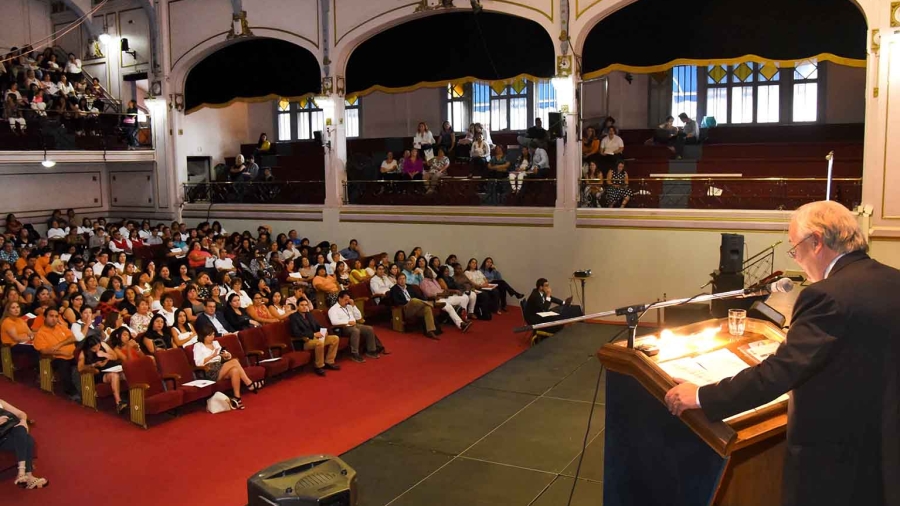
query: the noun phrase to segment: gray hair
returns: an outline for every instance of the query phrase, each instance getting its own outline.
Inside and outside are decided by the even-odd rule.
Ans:
[[[822,235],[825,246],[834,251],[841,254],[857,251],[865,251],[868,247],[866,240],[854,215],[843,205],[833,201],[819,201],[803,205],[793,213],[792,219],[802,237],[805,237],[813,233],[818,233]]]

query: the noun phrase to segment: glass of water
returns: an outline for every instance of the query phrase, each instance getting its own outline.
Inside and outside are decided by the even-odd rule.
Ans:
[[[743,336],[746,324],[746,310],[740,309],[729,309],[728,315],[729,333],[733,336]]]

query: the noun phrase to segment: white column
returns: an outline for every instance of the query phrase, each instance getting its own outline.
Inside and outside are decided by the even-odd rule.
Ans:
[[[345,105],[343,97],[334,94],[323,102],[331,102],[322,106],[325,114],[326,122],[325,132],[323,132],[323,140],[326,144],[325,153],[325,180],[326,190],[325,207],[330,208],[339,208],[343,202],[344,183],[346,179],[346,171],[345,166],[347,158],[345,128],[343,124]],[[330,118],[332,125],[326,125]]]
[[[557,183],[557,194],[556,209],[575,209],[577,205],[577,187],[580,180],[581,162],[580,146],[577,137],[577,120],[576,109],[574,100],[576,88],[575,79],[571,76],[554,78],[552,82],[557,94],[557,104],[561,112],[564,123],[564,134],[565,142],[561,139],[557,139],[557,169],[556,173]]]

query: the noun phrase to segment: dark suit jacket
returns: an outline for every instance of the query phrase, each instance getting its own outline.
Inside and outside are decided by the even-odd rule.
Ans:
[[[765,361],[717,384],[700,387],[699,397],[703,412],[712,420],[718,420],[768,402],[791,390],[787,430],[787,451],[783,480],[783,504],[792,506],[821,505],[900,505],[900,319],[900,271],[878,263],[863,252],[855,252],[840,258],[827,278],[806,288],[795,303],[791,327],[785,343]]]
[[[205,312],[199,314],[194,326],[198,329],[202,328],[206,326],[211,327],[215,329],[215,325],[210,320],[208,316]],[[227,332],[232,333],[236,331],[225,318],[221,311],[216,311],[216,320],[225,328]],[[219,338],[222,335],[217,331],[216,334]]]
[[[390,305],[395,306],[405,306],[408,302],[404,295],[400,286],[395,284],[390,290],[388,295],[390,298]],[[418,298],[424,301],[424,298],[421,292],[416,285],[406,285],[407,292],[408,292],[411,299]]]
[[[564,301],[560,299],[551,296],[551,301],[547,301],[538,289],[533,289],[531,293],[526,301],[524,319],[525,317],[526,322],[532,325],[541,323],[545,321],[542,317],[538,316],[537,313],[549,311],[552,304],[562,305]]]
[[[298,311],[291,314],[289,318],[290,332],[293,338],[312,339],[315,333],[319,331],[321,327],[315,319],[311,312],[303,313]]]

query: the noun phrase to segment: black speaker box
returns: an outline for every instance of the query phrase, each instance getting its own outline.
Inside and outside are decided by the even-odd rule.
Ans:
[[[548,112],[548,122],[547,129],[551,138],[559,138],[563,136],[562,131],[562,114],[558,112]]]
[[[327,455],[314,455],[294,459],[273,465],[256,473],[248,479],[248,506],[270,506],[274,504],[282,506],[356,506],[358,502],[356,472],[339,458]]]
[[[720,252],[719,271],[724,274],[732,274],[741,272],[743,268],[744,235],[723,233],[721,241]]]

